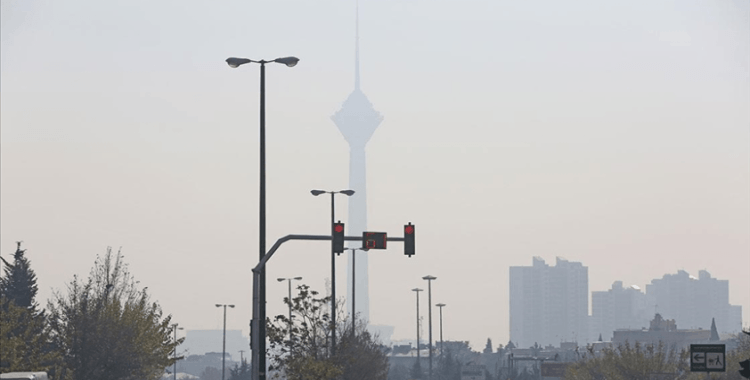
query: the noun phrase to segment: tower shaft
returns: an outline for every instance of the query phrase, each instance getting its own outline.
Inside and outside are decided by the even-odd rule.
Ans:
[[[350,146],[349,184],[349,188],[355,191],[355,195],[349,198],[348,213],[348,233],[352,236],[360,236],[367,228],[366,156],[364,147]],[[355,263],[356,279],[356,307],[355,311],[357,319],[367,322],[369,321],[369,288],[368,265],[368,252],[356,251],[357,259]],[[347,295],[347,300],[352,300],[352,265],[347,265],[348,270]],[[348,258],[350,264],[354,253],[350,251]],[[350,248],[359,248],[362,244],[358,242]]]

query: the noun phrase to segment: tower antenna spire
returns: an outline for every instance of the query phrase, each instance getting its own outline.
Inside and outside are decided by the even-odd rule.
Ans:
[[[356,90],[360,90],[360,69],[359,46],[359,12],[358,1],[356,1],[355,27],[355,81],[354,85]]]

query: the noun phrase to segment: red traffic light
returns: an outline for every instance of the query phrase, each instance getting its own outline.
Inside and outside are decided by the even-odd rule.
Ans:
[[[344,225],[341,223],[336,223],[334,226],[334,231],[338,233],[340,233],[344,231]]]
[[[415,254],[415,226],[410,221],[408,225],[404,225],[404,254],[410,257]]]

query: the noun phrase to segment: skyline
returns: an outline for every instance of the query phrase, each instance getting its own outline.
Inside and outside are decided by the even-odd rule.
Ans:
[[[743,325],[750,325],[750,148],[750,48],[748,3],[736,1],[714,3],[654,1],[607,5],[585,0],[568,3],[511,4],[474,0],[463,2],[360,2],[362,90],[386,117],[368,147],[368,228],[398,236],[407,221],[418,225],[417,256],[405,258],[399,244],[369,257],[371,324],[395,325],[394,340],[414,336],[413,287],[425,287],[422,275],[433,274],[433,303],[444,302],[444,337],[469,340],[476,350],[489,338],[498,343],[508,342],[508,267],[528,264],[537,255],[552,263],[557,255],[589,267],[589,292],[607,290],[615,280],[644,287],[650,280],[681,269],[695,275],[701,269],[730,282],[729,303],[744,306]],[[90,1],[3,1],[0,5],[0,107],[0,253],[7,259],[21,239],[39,279],[39,300],[48,300],[52,289],[62,290],[75,274],[84,276],[107,246],[122,247],[133,274],[185,329],[215,328],[222,321],[214,303],[235,303],[226,327],[246,331],[250,317],[250,269],[257,257],[257,71],[227,69],[224,58],[243,54],[255,59],[294,55],[301,59],[298,66],[267,68],[268,242],[290,233],[328,234],[329,203],[309,196],[309,189],[346,189],[348,168],[346,144],[330,118],[352,89],[351,42],[355,2],[228,3],[220,9],[196,2],[107,4]],[[268,267],[268,278],[298,276],[321,293],[330,274],[329,243],[286,243]],[[268,282],[268,316],[285,313],[286,286]],[[346,260],[337,260],[337,280],[346,278]],[[347,202],[337,202],[337,219],[348,214]],[[345,295],[342,280],[336,292]]]

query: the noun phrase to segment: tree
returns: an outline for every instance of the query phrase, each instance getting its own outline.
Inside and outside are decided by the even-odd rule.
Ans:
[[[490,338],[488,338],[486,344],[486,345],[483,351],[484,354],[491,354],[493,353],[492,342]]]
[[[11,301],[17,306],[25,308],[33,313],[37,313],[38,304],[35,299],[38,289],[36,282],[36,276],[34,272],[30,267],[30,262],[23,254],[27,251],[21,249],[21,243],[19,240],[14,257],[14,261],[12,265],[3,259],[5,266],[5,275],[0,280],[0,293],[6,298]]]
[[[412,366],[410,370],[410,375],[412,379],[421,379],[423,376],[424,372],[421,366],[421,364],[419,360],[417,360]]]
[[[243,357],[241,364],[235,364],[233,368],[230,368],[230,373],[229,380],[251,380],[251,367]]]
[[[39,315],[34,315],[26,308],[17,306],[11,301],[4,297],[0,297],[2,313],[0,313],[0,361],[4,370],[9,372],[30,370],[52,372],[59,363],[57,353],[50,344],[50,335],[43,316]]]
[[[289,340],[290,319],[285,315],[277,315],[272,322],[267,320],[267,335],[270,342],[272,368],[283,372],[288,380],[342,379],[385,380],[388,374],[387,349],[377,342],[377,338],[367,332],[363,324],[354,327],[343,315],[337,317],[337,325],[333,326],[328,311],[330,297],[318,298],[318,292],[310,289],[308,285],[299,285],[297,298],[283,300],[292,307],[292,318],[291,322],[292,341]],[[335,327],[339,339],[335,355],[332,355],[328,338]],[[343,314],[343,308],[336,308]]]
[[[38,305],[35,299],[37,292],[36,276],[30,265],[30,261],[24,256],[25,250],[21,249],[21,242],[18,241],[13,264],[1,259],[5,267],[4,275],[0,277],[0,364],[5,370],[14,371],[43,370],[51,373],[55,367],[57,356],[50,342],[50,332],[47,326],[44,313],[38,310]]]
[[[642,345],[637,342],[632,347],[628,342],[615,348],[602,350],[602,354],[577,363],[567,369],[565,380],[601,380],[605,379],[614,380],[647,380],[655,373],[684,373],[689,369],[687,364],[688,354],[685,350],[679,352],[674,349],[669,349],[662,344],[654,345]]]
[[[448,351],[447,353],[442,353],[438,359],[437,367],[434,374],[436,379],[441,380],[461,380],[461,363],[457,360],[455,356],[452,352]]]
[[[218,369],[214,367],[209,366],[204,369],[201,374],[200,377],[201,380],[221,380],[221,371]]]
[[[410,379],[409,374],[409,370],[402,364],[390,365],[387,380],[406,380]]]
[[[87,281],[81,281],[77,276],[69,283],[66,296],[57,291],[48,305],[53,339],[61,354],[71,380],[105,380],[158,379],[165,368],[172,365],[175,359],[171,354],[175,348],[183,339],[173,340],[171,316],[164,317],[158,303],[150,301],[146,288],[138,289],[135,280],[128,270],[120,250],[115,255],[109,247],[104,256],[97,259]]]
[[[353,326],[344,321],[341,336],[334,359],[334,363],[338,364],[343,370],[343,379],[372,380],[383,380],[387,379],[389,366],[387,356],[388,348],[379,343],[366,329],[364,324]],[[354,335],[352,332],[352,328],[354,328]]]

